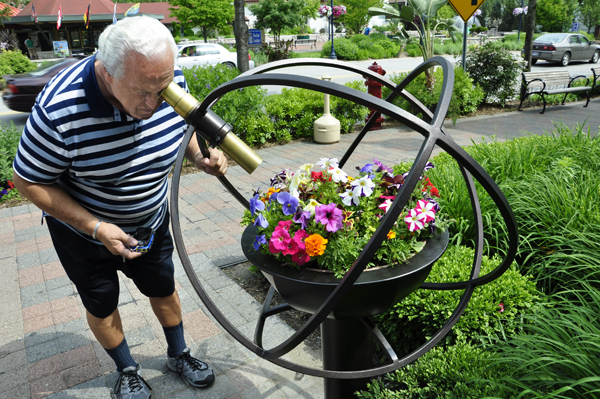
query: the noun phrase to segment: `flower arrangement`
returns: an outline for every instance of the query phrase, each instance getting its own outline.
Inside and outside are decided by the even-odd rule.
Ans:
[[[14,185],[12,181],[8,180],[0,182],[0,202],[6,200],[13,198],[15,198],[13,194],[17,192]]]
[[[523,14],[527,15],[528,9],[527,5],[525,8],[518,7],[513,10],[513,15],[517,16],[521,14]]]
[[[389,168],[377,160],[357,168],[359,176],[352,178],[339,167],[337,159],[322,158],[316,165],[304,164],[295,172],[284,170],[271,179],[271,186],[265,193],[258,189],[250,200],[250,209],[246,211],[241,224],[247,226],[252,224],[259,229],[252,246],[266,255],[274,256],[283,264],[295,267],[305,267],[311,261],[310,267],[333,271],[337,277],[342,277],[357,258],[370,239],[383,215],[387,212],[404,182],[409,170],[409,164],[403,163]],[[424,240],[432,235],[438,227],[444,230],[446,223],[436,199],[440,194],[427,176],[427,171],[434,167],[429,162],[410,199],[398,220],[390,231],[368,266],[391,265],[405,261],[424,246]]]
[[[330,17],[333,15],[334,18],[338,18],[343,15],[346,14],[346,7],[342,5],[340,6],[333,6],[333,10],[330,6],[326,5],[321,5],[318,10],[319,15],[322,17]]]

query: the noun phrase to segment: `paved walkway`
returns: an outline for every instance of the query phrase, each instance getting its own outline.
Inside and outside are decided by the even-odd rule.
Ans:
[[[75,288],[66,277],[52,246],[46,226],[40,225],[41,213],[34,205],[0,209],[0,398],[107,398],[116,379],[115,366],[93,337],[85,320],[85,312]],[[210,363],[217,374],[216,383],[206,390],[196,390],[187,386],[165,367],[166,342],[147,301],[130,281],[122,277],[120,307],[127,339],[135,359],[142,365],[144,376],[154,389],[154,398],[248,399],[253,398],[323,398],[323,383],[321,379],[291,372],[259,358],[236,342],[216,324],[195,293],[176,256],[176,283],[183,307],[186,340],[195,353]],[[239,244],[242,230],[239,223],[243,208],[222,188],[217,179],[200,173],[182,177],[179,206],[187,251],[204,287],[221,310],[242,333],[252,336],[260,305],[241,288],[224,274],[221,267],[245,260]],[[541,134],[556,121],[572,126],[586,122],[597,135],[600,124],[600,99],[595,99],[586,109],[580,103],[549,107],[542,116],[537,109],[459,120],[456,126],[447,123],[449,133],[461,146],[494,135],[501,141],[528,133]],[[232,183],[247,195],[257,186],[266,187],[269,178],[284,168],[295,168],[304,162],[315,162],[321,157],[340,157],[356,134],[347,134],[338,144],[322,145],[310,142],[300,142],[258,151],[265,161],[254,174],[248,175],[238,167],[231,167],[228,174]],[[406,129],[397,127],[370,132],[347,164],[347,171],[376,157],[387,163],[413,159],[421,142],[421,137]],[[266,331],[266,346],[271,347],[293,333],[282,321],[273,318]],[[320,366],[320,355],[302,345],[287,357],[291,360],[316,367]]]

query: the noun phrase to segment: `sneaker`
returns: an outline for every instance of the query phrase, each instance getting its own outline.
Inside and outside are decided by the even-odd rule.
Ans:
[[[112,392],[112,397],[118,399],[151,399],[152,390],[148,383],[141,377],[140,373],[141,369],[139,365],[137,367],[133,366],[128,367],[121,371]]]
[[[167,356],[167,365],[170,370],[176,372],[191,386],[198,388],[203,388],[209,386],[214,381],[215,377],[212,369],[205,363],[193,357],[188,347],[178,356],[174,357]]]

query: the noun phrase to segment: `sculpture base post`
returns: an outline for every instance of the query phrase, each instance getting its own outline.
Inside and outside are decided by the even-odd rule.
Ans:
[[[321,331],[323,362],[323,369],[341,371],[357,371],[367,369],[373,366],[373,339],[371,330],[364,325],[361,319],[349,319],[337,320],[327,318],[321,325]],[[337,379],[325,378],[324,391],[326,399],[339,399],[352,398],[357,390],[364,390],[370,379]]]

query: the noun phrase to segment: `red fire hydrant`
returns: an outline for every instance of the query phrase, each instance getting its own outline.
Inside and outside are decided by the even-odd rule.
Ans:
[[[380,99],[381,99],[382,89],[381,91],[382,84],[367,77],[362,76],[366,79],[365,85],[368,87],[368,93]],[[386,71],[379,65],[375,62],[367,68],[383,76],[386,74]],[[380,115],[370,129],[371,130],[376,130],[381,129],[381,124],[384,120],[383,115]],[[375,112],[374,110],[370,110],[369,114],[364,121],[368,121]]]

